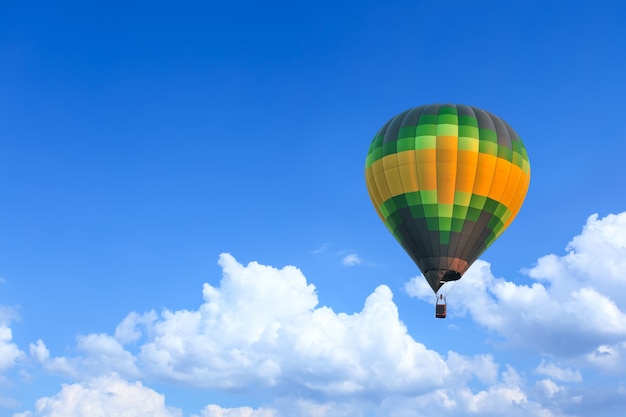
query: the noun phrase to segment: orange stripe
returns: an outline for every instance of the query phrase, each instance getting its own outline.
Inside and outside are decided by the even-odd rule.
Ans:
[[[528,189],[530,177],[531,176],[523,174],[521,177],[517,187],[516,188],[514,195],[515,196],[510,208],[511,215],[504,223],[504,228],[507,228],[514,219],[520,210]]]
[[[472,192],[476,174],[478,161],[478,152],[462,150],[458,151],[456,182],[456,191],[472,193]]]
[[[509,175],[509,182],[503,193],[500,198],[499,202],[504,205],[511,210],[516,195],[516,191],[519,183],[523,174],[521,169],[517,166],[512,164]]]
[[[497,158],[496,161],[495,171],[491,186],[488,195],[488,197],[500,202],[503,194],[506,189],[509,182],[512,163],[506,160],[501,158]]]
[[[473,189],[473,193],[482,196],[487,196],[492,183],[495,170],[497,157],[493,155],[483,153],[479,153],[478,158],[476,175]]]

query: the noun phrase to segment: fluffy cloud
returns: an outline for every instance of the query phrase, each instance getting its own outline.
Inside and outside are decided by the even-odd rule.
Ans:
[[[12,340],[13,339],[12,330],[10,327],[11,321],[17,317],[15,313],[11,308],[0,306],[0,374],[15,365],[18,360],[24,358],[24,354]]]
[[[494,330],[511,342],[537,351],[562,357],[592,355],[602,349],[596,360],[619,362],[624,356],[623,343],[626,339],[626,290],[622,272],[626,266],[626,213],[599,218],[595,215],[590,217],[581,234],[573,239],[567,246],[568,253],[564,256],[549,255],[540,259],[536,266],[526,271],[535,282],[530,285],[520,285],[492,275],[489,263],[478,260],[455,287],[453,298],[449,298],[449,310],[452,315],[462,315],[468,312],[475,321],[490,329]],[[416,277],[407,284],[407,293],[432,302],[430,289],[421,277]]]
[[[336,313],[328,307],[319,306],[315,289],[297,268],[290,266],[279,269],[252,262],[245,266],[237,262],[231,255],[221,254],[219,261],[224,273],[218,288],[206,283],[203,288],[204,303],[194,310],[151,312],[144,314],[130,313],[118,326],[114,335],[94,334],[77,337],[76,357],[53,357],[41,339],[30,345],[30,355],[49,372],[71,377],[77,380],[113,372],[126,378],[146,377],[196,387],[230,390],[269,388],[288,389],[329,398],[345,398],[353,396],[381,398],[390,393],[417,394],[441,387],[450,373],[446,360],[411,337],[400,319],[390,289],[384,285],[377,288],[366,300],[362,311],[352,314]],[[462,362],[461,358],[451,357],[451,361]]]
[[[75,357],[52,357],[42,340],[30,345],[30,355],[50,372],[75,378],[78,382],[65,386],[57,395],[37,401],[35,416],[72,415],[84,413],[88,404],[106,414],[118,407],[121,416],[133,407],[127,394],[146,399],[135,415],[151,410],[158,415],[176,415],[176,411],[165,407],[161,396],[138,383],[132,384],[122,379],[144,378],[218,390],[260,390],[289,393],[265,408],[206,406],[200,413],[200,417],[282,417],[296,414],[305,417],[327,417],[381,415],[461,415],[465,413],[488,413],[500,406],[526,410],[526,415],[534,416],[541,407],[529,399],[522,382],[512,377],[516,372],[508,366],[503,372],[491,355],[466,356],[450,351],[445,357],[427,348],[410,336],[400,319],[390,288],[381,285],[367,298],[361,311],[353,314],[337,313],[327,307],[319,306],[315,289],[296,267],[278,269],[252,262],[244,266],[226,253],[218,259],[224,273],[219,287],[205,284],[203,288],[204,303],[195,310],[131,313],[116,328],[115,335],[95,334],[78,337],[76,350],[81,354]],[[415,405],[422,412],[406,414]]]
[[[100,375],[104,373],[116,372],[129,377],[137,377],[140,373],[135,364],[136,358],[129,352],[112,336],[105,334],[92,334],[78,337],[76,350],[80,352],[80,356],[70,358],[62,357],[50,357],[50,353],[42,340],[29,344],[30,356],[40,363],[47,372],[78,378],[82,375]]]
[[[291,395],[276,399],[271,405],[254,408],[245,406],[229,408],[214,404],[207,405],[197,414],[190,417],[290,417],[296,415],[302,417],[344,417],[387,416],[424,417],[435,415],[444,417],[495,416],[553,417],[565,415],[550,411],[531,399],[522,379],[512,367],[508,366],[500,373],[490,357],[464,358],[456,354],[449,354],[448,362],[451,367],[451,372],[445,386],[417,395],[389,395],[380,401],[372,401],[366,398],[356,398],[328,401],[308,399]],[[113,374],[77,383],[66,385],[55,395],[39,399],[35,405],[35,410],[14,414],[14,417],[61,417],[129,416],[182,417],[181,411],[166,405],[164,396],[138,382],[129,382]],[[483,380],[491,383],[486,389],[470,389],[466,383],[468,375],[476,372],[483,375]],[[560,388],[546,380],[536,383],[553,396]],[[486,366],[487,372],[479,371],[480,366]]]
[[[76,383],[69,385],[64,385],[60,392],[53,396],[40,398],[35,405],[36,412],[27,412],[16,414],[13,417],[101,417],[108,416],[131,417],[181,417],[182,413],[176,409],[165,406],[164,396],[144,386],[140,382],[130,383],[114,375],[98,377],[83,384]]]
[[[582,378],[581,374],[579,370],[574,370],[567,368],[562,368],[552,363],[546,363],[545,360],[542,360],[535,370],[535,373],[548,376],[559,381],[566,382],[581,382]]]
[[[351,315],[335,312],[327,307],[317,307],[318,301],[314,286],[308,283],[300,271],[292,266],[278,269],[252,262],[245,267],[229,255],[222,254],[219,262],[225,273],[218,289],[206,283],[203,290],[204,304],[194,311],[165,311],[158,316],[153,313],[143,316],[131,313],[123,322],[116,333],[123,341],[138,341],[138,361],[143,370],[150,375],[195,386],[228,389],[248,387],[270,387],[283,384],[326,395],[344,395],[363,394],[380,396],[387,392],[399,390],[417,392],[441,385],[447,372],[445,361],[440,356],[409,336],[403,323],[399,320],[397,308],[388,287],[380,286],[367,299],[362,311]]]
[[[531,399],[522,379],[512,367],[506,366],[504,370],[493,375],[489,372],[488,380],[491,382],[483,389],[473,389],[463,382],[463,376],[453,371],[445,386],[417,396],[390,396],[384,399],[381,403],[367,406],[361,405],[352,409],[351,412],[337,413],[335,408],[331,408],[328,414],[317,414],[321,416],[335,417],[342,416],[383,416],[426,417],[434,415],[444,417],[487,416],[552,417],[561,416],[562,414],[548,410],[539,403]],[[472,366],[477,367],[482,363],[490,362],[491,358],[474,358]],[[354,409],[360,410],[355,414]]]
[[[589,217],[581,234],[575,237],[566,247],[568,253],[562,257],[553,254],[542,257],[535,266],[527,271],[529,276],[541,282],[549,283],[552,291],[558,294],[569,294],[580,288],[590,288],[597,292],[602,294],[622,309],[626,308],[626,280],[623,275],[626,268],[626,211],[617,215],[611,214],[601,219],[595,214]]]
[[[538,377],[530,383],[511,366],[498,364],[491,355],[466,356],[452,351],[443,356],[429,349],[409,335],[399,316],[391,291],[387,286],[380,286],[367,298],[361,311],[351,314],[339,313],[319,304],[315,289],[296,267],[275,268],[252,262],[244,266],[226,253],[218,259],[224,273],[219,286],[203,285],[203,302],[197,309],[129,314],[117,327],[114,335],[92,334],[77,338],[76,357],[52,357],[42,340],[30,345],[30,356],[51,372],[75,378],[78,382],[64,387],[56,396],[38,400],[35,415],[69,415],[79,409],[82,399],[89,398],[94,407],[111,413],[114,406],[126,413],[127,403],[121,399],[122,391],[137,391],[137,397],[151,394],[153,415],[178,415],[178,411],[165,407],[161,395],[139,384],[125,381],[143,378],[214,390],[251,390],[280,395],[271,403],[261,408],[242,407],[226,408],[213,404],[201,409],[199,417],[284,417],[294,415],[305,417],[422,416],[516,415],[546,417],[573,415],[558,410],[574,410],[579,406],[592,407],[570,388],[583,380],[578,370],[543,361],[530,373]],[[612,328],[600,326],[586,355],[592,355],[608,369],[624,355],[622,343],[594,344],[599,340],[619,336],[621,306],[592,286],[561,292],[555,291],[546,279],[529,286],[518,285],[492,276],[487,263],[479,261],[455,290],[455,300],[463,300],[451,306],[452,314],[470,313],[478,322],[523,345],[527,339],[546,337],[551,330],[557,332],[556,338],[569,334],[572,339],[589,335],[588,325],[600,319],[584,308],[600,300],[606,314],[615,314]],[[565,311],[569,317],[554,316],[531,308],[547,302],[547,308]],[[432,302],[432,295],[413,280],[410,290]],[[558,344],[547,337],[545,352],[558,352]],[[618,394],[614,389],[608,389],[611,398]],[[118,403],[106,402],[109,397],[119,399]],[[117,376],[108,376],[112,369]]]
[[[200,416],[194,415],[191,417],[274,417],[277,415],[275,410],[269,409],[260,409],[256,410],[249,407],[223,408],[218,405],[211,404],[206,406],[201,412]]]

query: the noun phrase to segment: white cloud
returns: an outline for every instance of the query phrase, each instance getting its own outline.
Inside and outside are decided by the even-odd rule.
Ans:
[[[200,417],[291,417],[426,416],[502,415],[547,416],[552,415],[530,398],[523,381],[512,367],[506,366],[502,371],[491,355],[466,356],[451,351],[444,357],[415,340],[401,321],[390,289],[382,284],[367,298],[361,311],[353,314],[337,313],[327,307],[319,306],[315,289],[296,267],[278,269],[252,262],[245,266],[226,253],[219,260],[224,275],[218,288],[205,283],[203,290],[204,303],[197,309],[129,314],[116,328],[115,337],[104,334],[93,334],[77,338],[78,357],[52,357],[42,340],[30,346],[31,355],[49,370],[72,376],[82,382],[64,386],[57,395],[37,401],[37,416],[71,415],[90,401],[92,409],[111,414],[117,406],[123,412],[130,409],[121,392],[132,392],[128,382],[108,375],[108,370],[115,370],[117,375],[165,381],[214,390],[249,390],[284,393],[266,407],[254,408],[244,406],[227,408],[212,403],[200,411]],[[151,408],[175,415],[153,391],[135,383],[136,396],[151,395]],[[110,397],[117,398],[116,403],[104,400]]]
[[[554,397],[557,393],[561,392],[565,389],[559,386],[553,381],[549,379],[542,379],[536,383],[537,387],[543,392],[546,397],[550,398]]]
[[[592,352],[585,355],[585,359],[590,363],[596,366],[606,372],[619,374],[623,374],[626,372],[624,368],[626,365],[626,342],[622,342],[609,345],[600,345]]]
[[[224,273],[219,288],[205,283],[203,290],[204,303],[197,310],[150,312],[143,315],[131,313],[118,325],[114,337],[104,334],[94,334],[78,337],[76,349],[80,354],[75,357],[51,357],[42,340],[30,346],[31,356],[43,364],[46,370],[79,379],[112,371],[128,378],[141,375],[191,386],[220,389],[256,389],[266,387],[282,387],[329,397],[343,397],[357,395],[381,397],[390,392],[419,393],[441,386],[449,372],[446,362],[441,356],[413,339],[400,319],[389,288],[381,285],[366,300],[362,311],[352,314],[336,313],[328,307],[319,307],[315,289],[296,267],[289,266],[279,269],[252,262],[245,266],[237,262],[231,255],[222,254],[219,261]]]
[[[413,395],[390,395],[380,401],[372,401],[366,397],[328,401],[299,398],[292,395],[279,398],[270,405],[257,408],[245,406],[229,408],[214,404],[208,405],[192,417],[378,417],[386,416],[422,417],[437,415],[442,417],[497,416],[553,417],[562,415],[551,412],[529,398],[523,386],[523,382],[515,370],[507,366],[502,373],[498,374],[490,387],[483,390],[473,390],[456,379],[457,375],[453,371],[446,385],[429,392]],[[133,416],[182,417],[180,410],[166,405],[164,396],[138,382],[130,383],[115,374],[92,379],[85,382],[66,385],[54,396],[41,398],[35,402],[35,410],[14,414],[14,417],[58,417]],[[555,387],[542,381],[539,385],[549,391]]]
[[[136,358],[129,352],[112,336],[105,334],[92,334],[84,336],[78,336],[76,349],[83,355],[69,358],[65,357],[50,357],[50,353],[42,340],[29,344],[30,355],[41,364],[47,372],[78,378],[106,373],[115,372],[128,377],[137,377],[140,373],[136,365]]]
[[[568,391],[561,383],[579,383],[579,371],[543,361],[534,372],[547,377],[528,384],[512,366],[499,366],[491,355],[466,356],[452,351],[444,357],[415,340],[400,320],[390,289],[381,285],[367,298],[361,311],[353,314],[338,313],[319,304],[315,289],[296,267],[275,268],[252,262],[244,266],[226,253],[219,257],[224,274],[219,286],[203,285],[204,301],[197,309],[129,314],[116,328],[115,335],[93,334],[77,338],[77,357],[52,357],[42,340],[30,345],[30,354],[50,371],[70,375],[80,382],[65,386],[56,396],[39,400],[35,416],[52,416],[52,410],[73,410],[69,399],[95,398],[93,406],[112,411],[113,404],[101,402],[109,384],[123,386],[130,383],[108,375],[109,369],[128,379],[143,378],[214,390],[249,390],[283,394],[267,406],[226,408],[213,404],[200,410],[200,417],[285,417],[296,415],[304,417],[425,416],[509,416],[554,417],[564,415],[550,402],[563,401]],[[454,292],[471,296],[473,301],[451,306],[456,315],[468,312],[502,333],[517,317],[522,337],[531,337],[531,330],[514,314],[548,294],[551,288],[542,285],[523,287],[492,277],[487,263],[479,262],[463,290],[460,284]],[[163,413],[177,414],[160,402]],[[139,384],[139,395],[148,391],[160,396]],[[414,281],[414,292],[419,293],[423,289]]]
[[[348,254],[342,258],[342,264],[345,266],[354,266],[362,264],[363,260],[356,254]]]
[[[197,311],[165,311],[155,322],[145,321],[136,327],[151,337],[140,348],[139,359],[143,368],[152,375],[193,385],[228,389],[255,386],[273,386],[285,384],[328,395],[347,395],[357,393],[369,393],[376,395],[393,390],[423,390],[441,384],[446,372],[446,365],[437,353],[429,350],[411,338],[400,320],[389,289],[382,285],[368,298],[362,311],[351,315],[336,313],[326,307],[317,307],[318,301],[314,286],[307,283],[301,272],[292,266],[280,270],[253,262],[244,267],[231,256],[225,254],[219,258],[225,274],[218,289],[206,283],[203,291],[205,302]]]
[[[538,280],[550,283],[552,291],[559,294],[568,294],[579,288],[592,288],[596,291],[603,294],[623,310],[626,306],[626,282],[623,278],[623,273],[626,268],[626,211],[617,215],[611,214],[601,219],[595,214],[589,217],[581,234],[575,237],[566,247],[568,252],[565,256],[549,255],[540,258],[536,266],[527,271],[529,276]]]
[[[370,406],[379,407],[382,415],[392,408],[384,399],[395,396],[406,400],[417,399],[425,404],[433,401],[432,409],[437,408],[442,395],[454,398],[460,393],[467,396],[467,402],[455,403],[455,413],[486,396],[512,395],[518,391],[502,388],[497,364],[490,355],[464,356],[451,351],[445,358],[413,339],[400,319],[389,288],[381,285],[367,298],[361,311],[353,314],[336,313],[328,307],[319,306],[314,287],[308,283],[300,271],[292,266],[278,269],[252,262],[246,266],[239,264],[232,256],[224,254],[219,260],[225,274],[218,288],[205,283],[203,291],[205,302],[196,310],[165,311],[161,313],[129,314],[116,329],[116,339],[103,333],[78,337],[76,350],[82,354],[75,358],[52,357],[42,340],[30,346],[31,355],[51,371],[55,368],[80,380],[112,370],[122,375],[133,375],[137,369],[146,378],[164,380],[213,389],[257,389],[271,386],[283,392],[298,393],[295,399],[316,398],[310,401],[278,401],[276,407],[258,409],[244,408],[224,409],[214,404],[202,410],[203,416],[211,414],[265,416],[290,416],[289,410],[296,407],[300,416],[326,416],[357,415]],[[474,393],[468,386],[475,382],[483,385],[495,384],[499,391],[486,394]],[[132,355],[119,341],[131,343],[138,354]],[[73,390],[79,390],[85,385],[73,385]],[[65,389],[55,397],[64,397]],[[478,403],[471,407],[483,409]]]
[[[123,344],[135,343],[139,340],[142,334],[137,328],[138,325],[150,326],[154,322],[156,321],[158,317],[154,311],[142,315],[132,312],[116,327],[114,338]]]
[[[32,358],[33,358],[42,365],[43,369],[51,373],[74,377],[78,377],[78,370],[70,362],[66,357],[60,357],[50,358],[50,353],[45,344],[40,338],[35,344],[31,343],[29,346],[29,351]]]
[[[165,406],[164,396],[143,385],[139,382],[131,383],[126,381],[115,375],[99,377],[81,384],[77,383],[63,386],[60,392],[51,397],[43,397],[36,401],[34,412],[15,413],[14,417],[102,417],[106,416],[129,417],[182,417],[180,410]]]
[[[579,370],[574,370],[567,368],[562,368],[552,363],[547,363],[543,359],[534,372],[541,375],[544,375],[562,382],[582,382],[582,376]]]
[[[194,415],[191,417],[274,417],[277,415],[275,410],[269,409],[255,409],[248,407],[227,408],[223,408],[218,405],[212,404],[206,406],[201,412],[200,416]]]
[[[10,328],[11,321],[17,318],[17,313],[11,308],[3,306],[0,306],[0,373],[5,371],[14,366],[16,362],[24,358],[26,356],[13,341],[13,336],[11,326]]]
[[[384,400],[372,415],[381,416],[421,417],[434,416],[446,417],[487,416],[554,417],[560,415],[547,409],[537,402],[530,399],[524,385],[524,381],[512,367],[506,366],[502,372],[497,374],[495,379],[485,389],[472,389],[467,384],[458,382],[456,373],[452,373],[445,386],[424,394],[412,397],[401,397],[391,396]],[[359,416],[371,415],[364,412],[363,414],[354,414]]]
[[[498,373],[498,366],[491,355],[478,355],[474,357],[466,357],[455,352],[449,351],[446,363],[453,374],[454,375],[450,378],[458,383],[461,382],[465,383],[471,379],[475,378],[482,382],[489,384],[493,384],[497,381]]]
[[[12,332],[11,328],[5,325],[0,325],[0,373],[15,365],[16,361],[23,358],[24,354],[12,340]]]
[[[605,345],[614,349],[626,340],[626,293],[623,289],[626,284],[621,272],[626,266],[626,212],[600,219],[595,215],[590,217],[581,234],[573,239],[568,246],[569,253],[561,257],[551,255],[541,258],[536,266],[526,272],[537,281],[529,285],[520,285],[493,276],[488,263],[480,260],[475,263],[456,286],[452,297],[448,297],[448,309],[451,316],[469,313],[475,321],[488,328],[496,331],[511,342],[537,351],[562,357],[588,354]],[[405,286],[409,294],[432,302],[432,294],[422,277],[416,277]]]

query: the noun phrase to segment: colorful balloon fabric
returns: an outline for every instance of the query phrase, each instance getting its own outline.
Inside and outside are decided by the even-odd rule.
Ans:
[[[420,269],[435,293],[445,282],[459,279],[476,259],[492,244],[511,223],[519,211],[529,186],[530,168],[527,152],[519,136],[505,121],[486,111],[466,105],[432,104],[409,109],[392,118],[378,132],[371,143],[367,157],[365,173],[368,192],[380,218]]]

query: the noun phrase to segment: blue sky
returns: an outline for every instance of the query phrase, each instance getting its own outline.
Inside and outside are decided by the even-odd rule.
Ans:
[[[626,62],[626,4],[619,1],[321,1],[304,4],[288,2],[4,2],[0,19],[0,414],[18,417],[65,416],[261,417],[470,416],[618,416],[626,409],[626,211],[623,127]],[[452,290],[447,320],[434,319],[433,299],[415,267],[377,217],[364,185],[364,160],[372,136],[391,117],[407,108],[437,101],[479,106],[505,119],[523,138],[531,160],[532,178],[526,201],[514,223]]]

